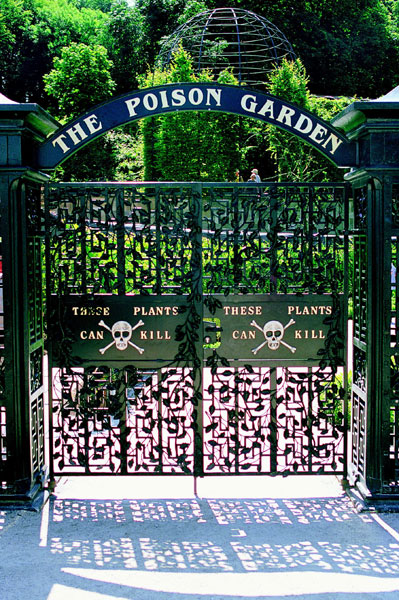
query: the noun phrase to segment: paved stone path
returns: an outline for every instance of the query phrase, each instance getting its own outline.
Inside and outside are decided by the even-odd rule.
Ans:
[[[177,480],[161,498],[160,480],[152,482],[152,493],[146,480],[132,482],[137,492],[118,490],[117,479],[106,478],[85,483],[77,478],[58,486],[56,494],[39,513],[23,511],[0,511],[0,599],[5,600],[262,600],[399,600],[399,514],[358,513],[333,478],[319,479],[301,477],[277,481],[263,480],[256,484],[250,478],[231,480],[198,483],[199,498],[190,493],[187,481]]]

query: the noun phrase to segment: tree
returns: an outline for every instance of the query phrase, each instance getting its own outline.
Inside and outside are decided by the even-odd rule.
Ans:
[[[372,98],[377,97],[390,90],[394,86],[399,68],[399,41],[398,30],[393,27],[395,20],[395,5],[386,0],[341,0],[334,2],[330,0],[297,0],[293,3],[288,3],[284,0],[276,0],[266,4],[260,0],[233,0],[232,5],[236,5],[264,16],[280,28],[292,45],[295,52],[305,67],[309,77],[309,86],[313,93],[327,95],[355,95]]]
[[[44,92],[43,75],[51,69],[53,58],[60,54],[61,48],[75,42],[82,42],[89,45],[97,43],[104,26],[105,16],[101,11],[75,6],[74,0],[0,0],[0,57],[1,91],[15,100],[37,102],[46,108],[48,100]]]
[[[104,37],[104,44],[108,49],[113,65],[112,73],[119,93],[123,93],[135,88],[138,84],[137,77],[145,71],[148,58],[149,41],[144,34],[144,18],[139,9],[127,6],[125,3],[117,3],[112,6],[107,16],[107,25]]]
[[[177,28],[179,24],[178,20],[179,16],[183,11],[186,4],[184,0],[137,0],[137,8],[144,17],[144,34],[149,42],[148,55],[149,65],[152,65],[159,51],[159,42],[164,36],[169,35]]]
[[[189,0],[184,7],[183,11],[178,18],[178,25],[182,25],[190,19],[200,13],[207,11],[208,9],[207,3],[202,0]]]
[[[75,43],[70,46],[62,49],[60,58],[55,57],[53,70],[45,76],[45,86],[47,93],[55,98],[57,106],[57,113],[62,121],[67,121],[84,112],[92,106],[111,97],[115,86],[110,74],[112,63],[108,58],[106,49],[99,45],[90,46]],[[109,138],[92,142],[88,148],[84,148],[75,156],[71,158],[59,172],[64,179],[91,180],[111,179],[116,165],[112,159],[113,153],[113,148]]]
[[[241,120],[235,116],[216,113],[194,112],[180,113],[163,115],[143,120],[141,125],[144,141],[144,153],[145,179],[176,180],[184,181],[195,180],[224,181],[233,180],[235,170],[241,166],[243,154]],[[175,54],[168,70],[164,71],[157,70],[153,73],[149,73],[142,83],[142,87],[179,82],[214,82],[214,76],[206,71],[197,76],[194,72],[191,57],[180,47]],[[220,75],[218,82],[226,84],[238,84],[234,77],[227,71]]]
[[[108,57],[107,51],[104,47],[99,45],[90,46],[74,43],[72,45],[61,50],[61,57],[54,58],[54,68],[44,78],[46,92],[57,100],[58,108],[58,113],[63,120],[67,120],[79,115],[93,105],[110,98],[115,88],[115,84],[110,75],[112,64]]]
[[[0,56],[1,90],[12,99],[23,102],[29,98],[30,93],[28,81],[20,76],[22,71],[27,74],[26,62],[29,62],[29,55],[33,47],[29,32],[32,24],[32,14],[26,9],[24,0],[0,0]]]
[[[295,136],[272,125],[267,125],[268,147],[276,163],[278,177],[279,181],[311,181],[336,180],[342,177],[339,171],[325,158],[311,147]],[[276,68],[270,75],[268,86],[269,94],[282,98],[307,110],[327,121],[349,104],[352,100],[347,98],[335,99],[328,99],[312,97],[308,89],[309,80],[302,62],[298,59],[294,62],[284,59],[280,67]]]
[[[88,8],[101,11],[105,13],[109,12],[114,4],[115,0],[72,0],[74,4],[77,8]],[[126,4],[126,0],[119,0],[119,3],[123,3]]]

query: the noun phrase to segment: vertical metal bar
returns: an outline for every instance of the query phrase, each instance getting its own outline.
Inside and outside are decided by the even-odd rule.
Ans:
[[[80,235],[79,237],[80,245],[81,263],[82,267],[81,271],[82,281],[82,288],[80,292],[82,294],[88,293],[87,286],[87,246],[86,223],[86,201],[85,188],[82,193],[79,197],[79,216],[80,224],[79,222]]]
[[[124,187],[116,189],[115,199],[116,205],[115,215],[116,219],[117,253],[117,292],[120,297],[126,294],[126,266],[125,243],[126,231],[125,233],[124,194]],[[119,420],[120,440],[121,453],[120,460],[120,474],[127,474],[128,466],[127,456],[128,438],[126,419],[127,419],[126,374],[124,380],[121,376],[117,380],[119,383],[119,387],[116,391],[117,398],[119,398],[118,416]]]
[[[381,354],[377,355],[378,365],[381,381],[381,453],[382,457],[381,486],[390,481],[391,462],[390,457],[390,441],[391,425],[390,421],[391,409],[391,337],[390,333],[391,317],[391,295],[392,233],[393,199],[393,182],[391,176],[384,176],[383,185],[382,212],[382,238],[381,242],[383,259],[382,264],[383,274],[381,290],[380,328],[381,342]]]
[[[270,370],[270,435],[270,470],[271,474],[277,473],[278,463],[278,433],[279,435],[277,424],[277,368],[273,366]]]
[[[114,375],[117,384],[119,384],[116,390],[116,394],[120,399],[120,404],[117,416],[119,420],[120,438],[120,475],[127,475],[128,464],[127,449],[128,445],[127,440],[127,424],[126,422],[127,418],[126,395],[126,372],[122,378],[120,371]]]
[[[307,205],[308,211],[307,218],[305,218],[305,232],[307,247],[305,251],[306,259],[306,270],[305,275],[307,275],[307,286],[312,288],[305,291],[309,292],[313,291],[315,284],[313,274],[314,270],[313,265],[313,255],[314,251],[313,247],[314,241],[314,233],[317,233],[317,229],[315,232],[314,198],[314,189],[311,185],[308,189],[308,201]],[[324,250],[327,251],[327,243]]]
[[[387,333],[385,308],[386,288],[391,286],[385,273],[390,273],[389,255],[385,251],[385,214],[387,197],[391,187],[389,178],[385,177],[382,184],[378,179],[370,179],[368,187],[368,214],[367,225],[369,256],[368,265],[368,297],[369,303],[367,341],[368,356],[367,363],[368,374],[367,399],[367,473],[366,482],[369,489],[372,493],[381,492],[384,468],[388,468],[389,438],[386,434],[386,422],[384,392],[386,385],[385,377],[389,380],[389,370],[387,375],[386,364],[390,364],[390,349],[388,354],[385,339]]]
[[[313,386],[313,375],[312,368],[307,368],[308,375],[307,379],[308,391],[308,413],[307,417],[308,433],[308,472],[312,474],[313,464],[313,403],[314,399]],[[320,390],[318,396],[318,401],[320,398]]]
[[[277,255],[278,237],[277,227],[278,219],[278,194],[276,185],[270,188],[270,229],[268,235],[268,246],[270,257],[270,294],[277,293],[278,289],[278,253]]]
[[[162,190],[159,184],[155,184],[155,215],[156,245],[156,270],[155,293],[158,295],[162,294],[162,273],[161,262],[162,258],[161,243],[161,208]]]
[[[344,398],[343,405],[344,425],[343,454],[343,478],[346,482],[348,473],[348,461],[349,425],[348,421],[349,413],[349,395],[351,392],[348,387],[349,375],[349,369],[352,369],[352,383],[353,381],[353,366],[349,364],[348,314],[349,288],[350,267],[349,262],[349,212],[350,184],[346,184],[344,188],[343,204],[344,216],[344,262],[343,266],[344,270],[344,294],[343,309],[344,339],[345,365],[343,373],[343,378]],[[352,347],[351,351],[353,357],[353,344],[351,339]]]
[[[162,389],[165,381],[168,382],[167,372],[161,369],[157,369],[157,389],[158,393],[157,412],[157,419],[158,441],[159,454],[158,467],[158,472],[163,474],[163,410]]]
[[[47,322],[54,307],[52,301],[52,279],[55,275],[51,262],[50,243],[50,184],[46,183],[44,187],[44,211],[45,233],[44,237],[45,247],[45,280],[46,300]],[[53,343],[52,336],[49,336],[47,342],[47,361],[48,383],[48,412],[49,434],[49,468],[50,488],[54,485],[55,480],[54,471],[54,460],[53,456],[54,444],[53,411]],[[57,207],[57,218],[58,216],[58,205]]]
[[[372,492],[380,490],[376,474],[376,437],[379,437],[377,419],[378,393],[375,378],[375,354],[378,334],[372,330],[377,327],[377,316],[376,312],[378,300],[378,294],[375,288],[376,278],[376,269],[381,269],[380,257],[378,247],[381,237],[380,233],[381,223],[379,212],[379,199],[376,198],[377,192],[374,180],[369,180],[367,187],[367,289],[368,294],[367,303],[367,326],[366,339],[367,349],[366,353],[367,375],[366,424],[366,443],[365,472],[366,484]],[[371,389],[376,398],[371,401]]]
[[[22,479],[30,477],[31,465],[27,462],[30,457],[30,405],[29,382],[29,349],[27,325],[27,266],[26,262],[27,250],[26,194],[26,182],[19,180],[12,197],[15,203],[14,209],[18,215],[13,222],[14,227],[10,241],[13,250],[12,283],[14,311],[14,347],[21,355],[16,355],[16,371],[14,375],[20,380],[14,384],[20,395],[16,407],[16,413],[18,425],[18,443],[20,455],[17,459],[20,463]]]
[[[156,270],[155,293],[160,296],[163,292],[162,271],[162,253],[166,249],[161,247],[165,243],[165,236],[162,235],[161,228],[161,222],[162,208],[161,204],[163,200],[163,187],[159,184],[155,184],[155,205],[156,257]],[[168,377],[167,372],[161,369],[157,369],[158,387],[157,419],[158,429],[159,464],[158,467],[160,473],[163,473],[163,409],[162,390],[164,382],[168,382]]]
[[[270,294],[277,294],[279,285],[278,278],[278,221],[279,199],[277,186],[271,186],[270,191],[270,216],[269,220],[270,226],[268,234],[268,248],[270,255]],[[278,443],[277,410],[277,368],[273,366],[270,370],[270,465],[270,473],[277,473],[278,463]]]
[[[88,475],[90,474],[90,440],[89,419],[87,414],[83,416],[84,420],[83,424],[84,434],[84,447],[83,451],[84,457],[84,464],[85,474]],[[88,375],[86,370],[83,375],[85,382],[84,386],[86,390],[88,390],[87,394],[90,394],[90,375]],[[80,449],[79,447],[78,451],[79,453]]]
[[[237,188],[233,188],[232,202],[231,206],[232,218],[231,223],[233,231],[233,271],[234,293],[238,293],[242,277],[239,258],[240,244],[240,222],[239,197]]]
[[[235,469],[235,473],[238,475],[240,472],[240,451],[239,428],[239,394],[238,385],[236,381],[239,371],[235,366],[233,369],[234,393],[234,434],[235,438],[234,443]]]
[[[2,239],[3,261],[4,324],[5,328],[4,336],[5,350],[5,396],[7,435],[6,441],[7,449],[7,470],[5,475],[10,482],[15,478],[19,479],[23,477],[24,472],[23,458],[20,448],[20,401],[19,380],[14,379],[20,375],[18,368],[18,355],[20,351],[19,339],[16,334],[18,326],[17,301],[19,289],[15,290],[17,283],[15,275],[16,266],[15,249],[17,234],[15,220],[19,210],[16,205],[18,192],[18,182],[12,182],[11,177],[5,176],[2,180],[2,199],[8,199],[2,203],[2,215],[3,235]]]
[[[200,477],[204,476],[204,447],[203,424],[203,398],[204,392],[203,388],[204,352],[204,326],[203,303],[204,298],[203,283],[203,201],[203,187],[201,183],[195,183],[192,187],[191,196],[192,228],[191,232],[192,242],[191,265],[192,278],[191,283],[191,294],[193,299],[192,308],[199,323],[198,339],[195,343],[193,349],[195,354],[192,358],[193,366],[193,419],[194,441],[194,477]]]
[[[124,205],[124,188],[121,188],[116,191],[116,223],[117,245],[117,283],[118,295],[125,295],[126,291],[126,263],[125,248]]]

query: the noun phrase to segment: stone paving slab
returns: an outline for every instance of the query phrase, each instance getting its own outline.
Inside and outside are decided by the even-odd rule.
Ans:
[[[201,482],[198,487],[199,497],[190,492],[187,481],[167,487],[157,479],[151,486],[142,481],[135,494],[125,488],[118,489],[116,480],[83,482],[76,479],[60,483],[55,494],[40,512],[16,511],[0,511],[0,600],[279,600],[399,600],[399,515],[358,512],[335,480],[302,478],[254,484],[252,480]],[[268,496],[262,488],[264,483],[268,486]]]

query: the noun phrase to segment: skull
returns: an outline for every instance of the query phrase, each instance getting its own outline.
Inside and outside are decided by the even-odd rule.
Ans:
[[[128,322],[124,321],[119,321],[113,324],[111,332],[113,337],[115,341],[115,345],[118,350],[126,350],[132,335],[132,327]]]
[[[284,334],[284,326],[278,321],[272,321],[267,322],[264,326],[263,332],[268,345],[269,349],[273,350],[277,350],[280,346],[280,342]]]

